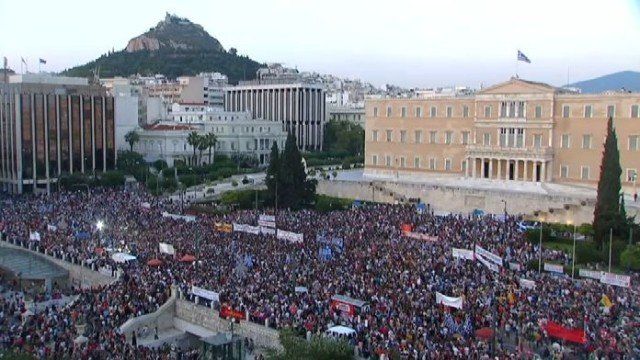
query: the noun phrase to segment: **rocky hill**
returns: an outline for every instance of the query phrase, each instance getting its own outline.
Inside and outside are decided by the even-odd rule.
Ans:
[[[640,92],[640,72],[628,71],[623,71],[606,75],[596,78],[566,85],[568,87],[580,88],[583,93],[598,93],[606,91],[618,91],[623,90],[635,92]]]
[[[65,70],[62,74],[70,76],[91,76],[94,70],[99,69],[100,77],[126,76],[137,74],[148,75],[160,73],[173,78],[183,75],[194,75],[200,72],[218,71],[225,74],[229,77],[229,81],[233,83],[243,79],[251,79],[255,77],[255,72],[262,65],[245,56],[239,56],[233,47],[226,51],[217,39],[208,34],[202,26],[193,23],[187,19],[167,14],[165,19],[145,33],[131,39],[123,50],[108,53],[89,63]]]

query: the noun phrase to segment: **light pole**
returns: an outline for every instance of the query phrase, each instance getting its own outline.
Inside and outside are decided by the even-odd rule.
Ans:
[[[609,255],[609,260],[608,271],[610,274],[611,270],[611,266],[612,252],[612,234],[613,230],[614,229],[610,228],[610,238]]]
[[[539,239],[539,267],[538,272],[541,273],[542,265],[542,236],[543,238],[542,230],[543,224],[541,220],[540,224]]]
[[[507,209],[507,201],[503,199],[501,201],[504,205],[504,211],[505,219],[506,221]]]
[[[573,224],[573,242],[572,261],[572,279],[574,279],[575,272],[576,254],[576,224]],[[571,222],[568,223],[571,224]]]

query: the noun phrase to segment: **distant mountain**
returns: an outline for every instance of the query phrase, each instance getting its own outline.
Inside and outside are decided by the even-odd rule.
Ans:
[[[571,87],[580,88],[583,93],[600,93],[609,90],[620,90],[624,88],[625,90],[635,92],[640,92],[640,72],[628,71],[623,71],[621,72],[613,73],[596,78],[567,85],[565,87]]]
[[[64,71],[63,75],[88,77],[92,75],[94,70],[99,69],[100,77],[126,76],[137,74],[149,75],[160,73],[172,78],[184,75],[194,75],[201,72],[215,71],[227,74],[230,82],[235,83],[239,80],[255,78],[256,70],[262,65],[246,56],[239,56],[234,48],[225,51],[220,42],[205,31],[202,26],[193,23],[187,19],[167,14],[164,20],[143,34],[131,39],[123,50],[106,54],[91,62]]]

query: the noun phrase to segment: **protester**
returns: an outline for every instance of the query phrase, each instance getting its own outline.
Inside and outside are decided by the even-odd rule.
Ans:
[[[21,324],[17,316],[21,307],[19,299],[2,299],[0,316],[1,346],[6,349],[19,349],[44,357],[85,357],[91,354],[129,358],[156,358],[168,355],[168,349],[153,350],[127,342],[117,329],[128,319],[157,310],[169,297],[171,284],[176,286],[186,298],[196,301],[191,292],[192,285],[218,293],[220,301],[213,306],[223,313],[277,329],[291,327],[301,334],[320,334],[335,325],[345,325],[357,331],[351,341],[363,358],[387,358],[394,354],[406,359],[449,358],[519,357],[531,352],[550,352],[556,340],[545,333],[545,322],[555,322],[569,329],[585,329],[585,344],[565,346],[565,351],[615,357],[624,355],[631,358],[640,356],[640,327],[637,277],[633,277],[631,288],[615,287],[588,279],[577,280],[528,269],[528,264],[539,257],[538,245],[527,242],[517,225],[518,217],[507,217],[419,214],[414,206],[392,205],[366,205],[346,211],[323,213],[310,210],[295,211],[281,210],[276,214],[277,228],[304,235],[303,242],[288,241],[271,234],[221,231],[217,224],[245,224],[257,226],[259,211],[239,211],[220,216],[198,215],[196,221],[161,216],[163,212],[179,214],[179,206],[137,191],[94,190],[90,193],[70,192],[7,199],[0,213],[4,239],[79,264],[122,274],[111,286],[78,292],[79,299],[65,309],[51,308]],[[501,266],[452,257],[452,248],[473,250],[477,245],[502,260]],[[331,298],[337,294],[367,303],[352,310],[335,304]],[[544,260],[571,265],[571,259],[561,252],[544,249]],[[436,292],[462,301],[461,309],[436,303]],[[115,263],[110,256],[115,250],[133,254],[138,259],[124,263]],[[486,328],[498,332],[495,341],[476,336],[476,331]],[[176,256],[159,252],[160,242],[174,245]],[[84,347],[73,344],[80,334],[89,339]],[[536,283],[533,289],[521,286],[521,277]],[[195,262],[178,261],[186,253],[195,257]],[[150,259],[162,260],[160,266],[147,266]],[[610,299],[612,306],[602,306],[603,295]],[[512,270],[510,263],[517,264],[522,270]],[[83,335],[77,330],[80,325],[85,325]],[[410,226],[409,237],[402,229]],[[98,220],[105,226],[98,230]]]

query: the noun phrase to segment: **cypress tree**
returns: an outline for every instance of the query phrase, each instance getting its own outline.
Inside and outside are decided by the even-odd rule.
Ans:
[[[276,186],[280,187],[282,185],[279,183],[280,179],[279,173],[280,171],[280,152],[278,147],[277,142],[274,142],[271,149],[269,165],[266,172],[266,177],[265,181],[267,186],[269,199],[268,200],[271,204],[275,204],[276,194]]]
[[[293,134],[289,133],[286,140],[285,147],[280,160],[280,179],[278,193],[279,202],[284,207],[296,209],[307,203],[311,202],[315,193],[316,182],[313,180],[308,180],[302,162],[302,157],[296,144],[296,140]]]
[[[610,117],[607,124],[607,131],[601,165],[597,191],[597,198],[594,213],[594,222],[593,224],[595,239],[600,248],[604,241],[608,240],[608,232],[612,227],[615,234],[619,234],[623,231],[622,227],[626,222],[620,210],[620,200],[621,182],[620,178],[622,171],[619,158],[619,151],[617,143],[617,136],[613,124],[612,118]]]

